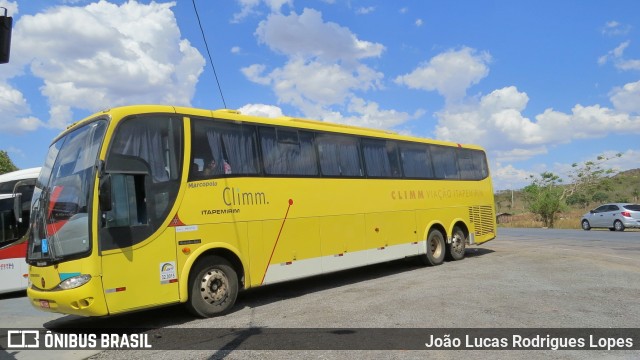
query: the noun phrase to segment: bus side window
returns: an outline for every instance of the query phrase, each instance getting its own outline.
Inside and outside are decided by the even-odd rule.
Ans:
[[[193,148],[194,157],[204,158],[207,163],[213,159],[216,163],[216,171],[212,171],[208,176],[203,173],[203,178],[218,176],[241,175],[257,175],[259,171],[256,141],[256,130],[254,126],[239,124],[232,124],[200,119],[192,119],[192,146],[198,145],[199,149]]]
[[[486,163],[486,158],[484,152],[479,150],[465,149],[458,149],[458,165],[460,172],[460,178],[464,180],[482,180],[488,176],[488,169]]]
[[[148,220],[145,198],[146,198],[144,182],[144,175],[114,174],[111,177],[111,191],[113,199],[113,205],[112,210],[104,213],[105,227],[125,227],[141,225],[147,225]]]
[[[434,174],[428,146],[420,144],[400,144],[400,151],[403,169],[405,177],[410,178],[418,178],[429,179],[434,178]]]
[[[472,156],[474,164],[474,165],[479,172],[479,176],[480,176],[477,180],[483,179],[489,176],[489,172],[486,158],[486,154],[482,151],[478,150],[473,150],[472,152]]]
[[[354,137],[329,134],[321,134],[316,137],[318,146],[318,152],[322,174],[326,176],[359,177],[364,175],[362,168],[359,152],[359,147],[358,140]]]
[[[456,148],[441,146],[432,146],[430,147],[434,167],[435,177],[439,179],[460,179],[458,168],[456,152]]]
[[[318,170],[315,153],[313,133],[309,132],[278,128],[262,127],[259,130],[261,147],[263,158],[264,169],[267,175],[283,175],[312,176],[318,174]]]
[[[402,177],[398,158],[398,147],[396,143],[392,141],[372,139],[362,139],[362,151],[363,153],[367,176],[371,177],[394,178]]]

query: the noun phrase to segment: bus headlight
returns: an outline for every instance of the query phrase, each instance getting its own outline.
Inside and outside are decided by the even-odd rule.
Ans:
[[[62,290],[66,290],[76,288],[81,286],[85,284],[91,280],[91,275],[87,274],[83,274],[81,275],[72,277],[65,280],[60,283],[57,287],[58,289]]]

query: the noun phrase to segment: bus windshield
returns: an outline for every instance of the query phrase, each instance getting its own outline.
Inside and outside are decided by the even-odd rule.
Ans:
[[[70,256],[89,253],[91,243],[90,238],[88,211],[90,195],[95,177],[97,157],[106,127],[106,121],[102,120],[90,123],[64,135],[51,145],[44,166],[38,179],[32,200],[31,223],[27,256],[27,261],[58,261]]]

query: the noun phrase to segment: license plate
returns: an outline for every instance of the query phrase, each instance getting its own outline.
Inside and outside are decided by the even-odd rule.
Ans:
[[[50,305],[48,300],[39,300],[41,308],[50,308]]]

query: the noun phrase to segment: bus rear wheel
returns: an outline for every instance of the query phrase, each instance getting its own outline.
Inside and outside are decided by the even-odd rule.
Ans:
[[[431,229],[427,237],[426,244],[426,254],[422,255],[421,259],[424,264],[433,266],[440,265],[444,261],[445,253],[445,244],[444,237],[441,231],[435,229]]]
[[[453,228],[453,233],[451,243],[447,245],[447,251],[446,255],[447,259],[454,260],[460,260],[464,258],[465,254],[466,241],[466,237],[464,231],[457,226]]]
[[[189,282],[189,298],[186,304],[188,310],[195,315],[202,317],[210,317],[218,315],[222,315],[230,311],[234,304],[238,293],[238,278],[236,272],[228,261],[221,257],[217,256],[207,256],[196,263],[191,272]]]

